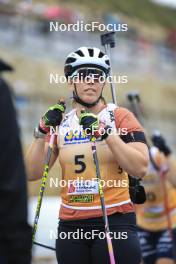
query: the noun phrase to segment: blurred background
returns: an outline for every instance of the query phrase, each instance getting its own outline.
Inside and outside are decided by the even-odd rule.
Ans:
[[[176,128],[175,124],[176,116],[176,0],[108,0],[91,0],[87,1],[81,0],[54,0],[36,1],[28,0],[24,1],[12,0],[0,0],[0,57],[14,67],[14,72],[3,75],[11,86],[17,111],[19,124],[21,129],[21,138],[25,152],[32,140],[33,128],[37,125],[42,113],[61,96],[66,97],[68,112],[71,107],[71,96],[66,84],[50,84],[50,73],[62,75],[65,58],[69,53],[81,46],[95,46],[101,48],[100,39],[101,31],[89,32],[58,31],[49,32],[49,21],[67,24],[82,21],[86,24],[95,21],[106,25],[111,23],[117,26],[124,24],[128,24],[128,31],[116,32],[116,47],[111,52],[113,75],[122,76],[128,76],[128,83],[122,83],[116,84],[118,105],[127,106],[126,94],[132,90],[140,93],[145,119],[145,125],[148,130],[158,129],[165,135],[172,148],[176,151]],[[59,188],[50,188],[48,183],[39,224],[38,240],[54,246],[54,240],[49,240],[49,229],[56,230],[59,201]],[[48,250],[35,248],[35,263],[56,263],[54,254]],[[30,205],[30,221],[32,221],[36,203],[36,195],[38,194],[40,182],[29,183]],[[60,177],[60,169],[57,163],[50,173],[51,177]],[[107,101],[111,101],[110,88],[107,86],[104,92]]]

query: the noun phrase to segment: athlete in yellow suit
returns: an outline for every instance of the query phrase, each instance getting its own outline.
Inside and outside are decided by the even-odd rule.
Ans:
[[[158,148],[154,146],[150,148],[151,161],[149,166],[147,175],[144,177],[143,181],[145,188],[147,196],[147,201],[143,205],[137,206],[137,221],[139,228],[139,234],[143,257],[145,264],[171,264],[175,263],[173,259],[176,255],[176,251],[174,255],[176,239],[176,162],[173,158],[170,150],[162,136],[158,135],[153,135],[153,142]],[[159,173],[158,169],[162,170],[168,167],[168,173]]]
[[[40,121],[38,131],[35,131],[35,139],[30,148],[27,157],[27,164],[29,179],[34,180],[39,179],[42,174],[44,156],[45,156],[48,145],[49,136],[44,134],[48,133],[50,125],[59,126],[57,139],[50,166],[51,167],[58,157],[62,171],[62,180],[65,180],[67,184],[62,188],[61,193],[62,202],[59,214],[58,238],[56,244],[56,252],[58,263],[65,264],[75,263],[80,264],[109,264],[109,259],[106,238],[99,235],[103,235],[104,229],[98,186],[96,178],[95,167],[93,159],[89,134],[93,134],[97,139],[96,143],[99,163],[107,211],[109,220],[110,228],[114,235],[112,239],[115,257],[117,263],[134,264],[139,264],[141,256],[138,238],[136,230],[134,208],[129,195],[128,174],[135,175],[141,179],[145,174],[148,163],[148,149],[146,145],[143,129],[132,113],[125,109],[112,104],[104,104],[102,97],[102,92],[110,69],[109,58],[97,48],[91,48],[83,47],[68,55],[65,64],[65,75],[73,91],[74,105],[74,109],[68,113],[63,117],[64,107],[58,104],[49,108]],[[74,233],[79,232],[82,234],[76,239]],[[88,111],[85,113],[80,113],[83,108]],[[104,130],[103,136],[100,130],[100,126]],[[66,235],[64,239],[60,236],[64,234]],[[128,247],[128,254],[125,253]]]

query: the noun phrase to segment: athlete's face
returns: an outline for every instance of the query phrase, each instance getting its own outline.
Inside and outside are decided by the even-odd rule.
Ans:
[[[93,81],[88,82],[78,83],[76,85],[76,90],[78,95],[84,102],[88,103],[92,103],[96,101],[100,96],[101,95],[104,84],[97,82]]]
[[[87,103],[92,103],[96,101],[100,96],[102,92],[103,87],[105,84],[105,78],[102,80],[104,81],[103,83],[101,78],[102,76],[102,72],[99,70],[95,70],[90,69],[86,70],[81,70],[80,72],[80,76],[84,77],[82,78],[77,77],[73,82],[74,82],[76,87],[76,91],[80,99]],[[87,75],[86,72],[90,73],[91,70],[92,74],[93,75]]]

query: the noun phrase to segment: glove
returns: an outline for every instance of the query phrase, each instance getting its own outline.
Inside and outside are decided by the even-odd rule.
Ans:
[[[91,113],[86,112],[83,110],[82,109],[79,120],[79,124],[83,126],[83,128],[85,131],[87,135],[91,135],[91,137],[96,137],[94,138],[102,140],[106,139],[111,132],[111,127],[109,126],[105,126],[105,124],[104,123],[100,123],[98,117],[95,115]]]
[[[169,145],[168,147],[164,138],[161,134],[153,134],[151,138],[152,141],[155,147],[157,147],[160,151],[164,153],[165,156],[167,156],[172,153],[171,148],[170,150]]]
[[[146,193],[144,188],[140,183],[141,180],[135,178],[129,175],[128,174],[129,182],[129,190],[131,201],[135,204],[143,204],[146,200]]]
[[[45,134],[47,134],[50,130],[50,126],[56,127],[56,126],[60,125],[61,122],[63,117],[63,113],[64,113],[66,108],[65,103],[64,101],[59,101],[58,103],[52,106],[48,109],[40,120],[39,125],[39,131]]]

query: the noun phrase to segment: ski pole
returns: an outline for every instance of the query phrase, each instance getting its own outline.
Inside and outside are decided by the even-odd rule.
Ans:
[[[112,79],[112,71],[110,55],[110,49],[108,48],[114,48],[115,46],[115,32],[109,32],[104,34],[103,34],[100,36],[101,40],[101,45],[104,46],[105,52],[108,55],[110,63],[110,68],[109,75],[111,78],[110,84],[112,97],[113,103],[117,105],[117,101],[116,92],[113,80]]]
[[[109,233],[110,231],[109,224],[106,207],[105,204],[104,192],[101,183],[101,177],[99,165],[97,153],[96,142],[96,138],[95,136],[91,136],[90,140],[91,142],[91,146],[93,158],[95,166],[96,176],[98,183],[98,189],[100,197],[101,206],[103,217],[103,219],[105,227],[105,231],[108,248],[109,255],[110,259],[110,264],[116,264],[114,254],[111,238],[110,239]],[[86,112],[84,108],[83,110],[82,108],[81,113],[85,113]]]
[[[168,202],[168,197],[166,187],[166,175],[168,172],[168,167],[166,166],[162,166],[160,170],[159,171],[162,184],[163,191],[164,195],[164,200],[165,210],[167,218],[168,226],[168,230],[171,238],[173,238],[173,234],[171,230],[172,230],[172,225],[169,211]]]
[[[110,231],[108,218],[105,203],[104,194],[102,186],[100,182],[101,178],[100,172],[98,159],[96,145],[96,138],[94,137],[91,138],[92,146],[91,145],[92,150],[93,158],[95,166],[96,171],[96,175],[98,182],[98,186],[100,198],[102,211],[103,215],[103,218],[105,226],[105,232],[107,241],[108,249],[109,253],[110,261],[111,264],[115,264],[116,263],[115,260],[113,248],[111,239],[109,235],[109,233]]]
[[[34,221],[34,223],[32,235],[32,242],[34,243],[36,231],[37,231],[39,218],[41,206],[42,205],[42,201],[45,188],[48,175],[49,171],[49,165],[52,153],[55,136],[55,133],[53,133],[50,138],[50,140],[46,157],[42,179],[42,180],[39,193],[38,198],[37,206]]]
[[[53,251],[56,251],[56,248],[43,244],[35,241],[34,240],[33,244],[44,248],[49,249]]]
[[[147,128],[149,132],[147,133],[145,129],[145,133],[146,137],[148,144],[147,142],[148,147],[151,143],[151,139],[150,137],[151,131],[149,127],[149,125],[145,117],[144,116],[144,112],[142,108],[141,101],[141,99],[139,93],[135,91],[134,91],[127,93],[127,98],[131,106],[131,109],[130,109],[136,117],[140,122],[142,124],[143,128]]]
[[[141,106],[141,102],[140,97],[138,92],[132,91],[127,94],[127,98],[130,103],[132,107],[132,111],[136,117],[142,124],[144,127],[146,124],[146,120],[144,120],[144,114]]]
[[[55,137],[55,133],[56,132],[52,133],[50,139],[47,153],[44,165],[44,169],[43,173],[42,180],[40,187],[40,191],[39,192],[37,206],[34,221],[32,236],[32,242],[34,243],[36,231],[37,231],[39,218],[41,206],[42,205],[42,201],[45,188],[48,175],[49,171],[49,165],[51,158],[53,148]],[[65,105],[65,100],[60,98],[59,103]]]

